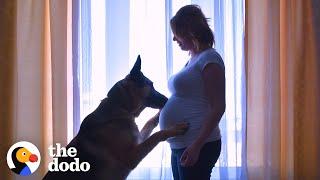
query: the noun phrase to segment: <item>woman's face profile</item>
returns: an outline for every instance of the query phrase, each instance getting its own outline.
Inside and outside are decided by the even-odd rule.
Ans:
[[[173,41],[176,41],[180,48],[185,51],[189,51],[191,50],[192,52],[193,48],[193,44],[192,41],[186,38],[184,38],[180,36],[175,33],[173,33],[174,37],[173,35]]]

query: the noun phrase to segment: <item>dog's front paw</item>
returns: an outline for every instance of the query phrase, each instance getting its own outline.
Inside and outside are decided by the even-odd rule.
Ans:
[[[153,128],[155,128],[159,123],[159,121],[160,111],[150,119],[147,123],[150,123]]]
[[[168,138],[175,136],[182,135],[186,133],[189,127],[189,123],[183,122],[185,123],[179,123],[166,130],[165,130],[167,135],[167,139]]]

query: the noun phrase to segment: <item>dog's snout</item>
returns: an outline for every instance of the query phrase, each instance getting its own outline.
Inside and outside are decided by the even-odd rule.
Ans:
[[[163,108],[163,107],[165,104],[167,102],[168,98],[160,93],[153,89],[148,97],[147,97],[145,105],[148,107],[155,108],[155,109],[159,109]]]

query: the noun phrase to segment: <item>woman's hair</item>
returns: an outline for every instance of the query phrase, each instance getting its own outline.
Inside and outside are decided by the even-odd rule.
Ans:
[[[170,21],[171,28],[174,33],[181,37],[186,38],[192,41],[198,51],[208,47],[212,47],[215,42],[213,33],[210,28],[207,21],[208,19],[206,18],[198,5],[187,5],[181,8],[180,8],[176,14]]]

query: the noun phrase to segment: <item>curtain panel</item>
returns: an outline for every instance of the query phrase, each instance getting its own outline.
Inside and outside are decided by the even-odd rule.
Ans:
[[[14,91],[14,87],[16,59],[16,35],[15,37],[16,29],[16,20],[17,2],[14,0],[10,1],[1,1],[0,6],[0,22],[1,26],[6,28],[0,28],[0,88],[0,114],[1,112],[0,121],[0,141],[0,169],[3,171],[0,174],[0,179],[6,179],[11,180],[10,170],[7,168],[6,159],[5,159],[7,151],[12,144],[13,140],[12,134],[14,133],[13,125],[11,122],[14,118],[14,98],[12,94]]]
[[[320,33],[316,33],[319,26],[319,6],[317,2],[310,0],[304,1],[300,0],[286,1],[270,1],[264,0],[260,1],[248,0],[246,4],[246,41],[247,97],[247,166],[249,179],[320,179],[319,169],[320,161],[320,142],[318,138],[320,134],[319,109],[319,94],[320,90],[319,77],[320,70],[318,49],[316,44]]]
[[[70,116],[67,112],[72,111],[70,88],[72,85],[70,72],[71,68],[71,42],[71,38],[70,34],[71,26],[71,1],[27,0],[20,1],[10,0],[2,0],[0,4],[0,19],[1,26],[0,35],[1,39],[0,46],[0,58],[1,62],[0,71],[1,114],[0,129],[1,146],[1,168],[0,179],[41,179],[47,171],[48,162],[51,160],[48,154],[48,147],[54,143],[59,143],[66,145],[68,140],[67,123]],[[6,162],[2,157],[5,157],[9,147],[19,141],[28,141],[34,144],[39,150],[41,155],[41,160],[40,167],[31,175],[27,177],[20,176],[15,174],[8,169]]]

